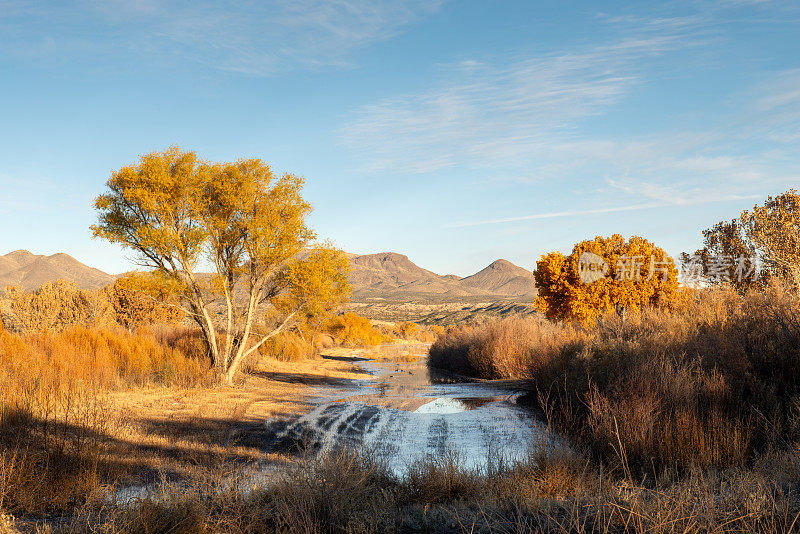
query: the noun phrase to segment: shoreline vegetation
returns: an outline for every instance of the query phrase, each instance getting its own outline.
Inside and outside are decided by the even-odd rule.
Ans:
[[[377,324],[351,313],[331,317],[312,338],[297,330],[284,332],[270,340],[244,366],[245,370],[233,386],[222,382],[205,356],[203,339],[195,328],[174,322],[126,328],[116,317],[106,297],[110,290],[81,291],[66,282],[55,282],[29,294],[10,290],[1,304],[5,327],[0,329],[0,511],[4,514],[0,531],[24,528],[64,531],[163,532],[165,522],[183,532],[208,531],[210,516],[197,523],[173,509],[176,515],[149,520],[129,519],[147,508],[160,509],[164,503],[151,501],[151,496],[171,494],[172,503],[184,502],[193,511],[206,504],[191,496],[210,483],[227,484],[265,462],[285,469],[296,462],[293,455],[267,454],[266,420],[298,416],[311,408],[302,400],[309,395],[305,381],[334,381],[363,377],[362,370],[350,362],[319,358],[321,349],[376,346],[382,343],[432,341],[437,330],[412,323]],[[143,485],[154,492],[139,503],[139,512],[113,499],[118,489]],[[241,504],[257,502],[242,488]],[[219,486],[214,491],[214,518],[218,511]],[[223,523],[243,521],[227,517]]]
[[[147,389],[165,393],[155,404],[175,401],[178,391],[238,395],[249,385],[221,386],[202,371],[208,364],[190,353],[198,340],[189,329],[174,326],[160,331],[73,327],[51,332],[0,333],[3,354],[2,475],[0,496],[8,530],[29,527],[44,532],[437,532],[785,532],[798,529],[800,456],[792,419],[797,401],[794,358],[799,355],[795,299],[776,288],[743,296],[731,290],[703,290],[672,311],[645,309],[622,318],[609,314],[591,328],[555,323],[539,318],[513,318],[442,330],[430,349],[429,365],[473,377],[526,379],[535,385],[525,400],[547,421],[549,431],[568,439],[570,447],[557,451],[532,446],[529,458],[514,464],[497,455],[481,472],[464,467],[456,450],[439,457],[422,458],[400,476],[388,469],[379,451],[342,448],[325,455],[267,456],[267,464],[275,466],[262,484],[247,477],[266,460],[260,446],[264,415],[191,417],[169,426],[163,419],[146,430],[123,423],[109,399]],[[374,328],[366,319],[340,316],[326,334],[343,344],[366,345],[394,339],[433,340],[433,331],[410,323]],[[314,359],[300,353],[294,356],[264,355],[264,361],[297,369]],[[131,501],[114,500],[117,491],[135,481],[149,489]],[[325,374],[356,372],[351,364],[325,361]],[[292,412],[288,399],[300,396],[300,389],[287,389],[282,407],[275,406],[272,414]],[[253,385],[280,397],[274,382]]]
[[[555,429],[591,449],[606,464],[618,458],[637,477],[663,469],[716,468],[751,465],[755,458],[795,448],[800,436],[797,415],[800,408],[800,309],[796,298],[776,284],[763,291],[752,291],[742,295],[731,289],[686,290],[687,296],[672,310],[649,308],[629,311],[624,317],[611,312],[591,326],[555,323],[538,318],[513,318],[481,325],[451,328],[430,347],[429,366],[479,378],[513,378],[530,380],[531,388],[525,399]]]
[[[687,289],[672,310],[645,307],[622,315],[610,312],[591,325],[556,323],[540,318],[511,318],[490,323],[449,328],[431,347],[428,363],[432,367],[484,379],[527,379],[530,391],[520,400],[545,419],[550,430],[568,439],[578,456],[607,482],[624,483],[636,497],[626,506],[607,499],[605,506],[616,507],[632,521],[624,531],[739,531],[784,532],[798,529],[797,518],[800,513],[800,432],[797,421],[800,407],[800,304],[797,297],[775,282],[764,289],[741,293],[729,288]],[[653,512],[644,501],[665,503],[663,496],[672,494],[677,511],[666,508]],[[701,519],[682,507],[708,498]],[[723,508],[738,499],[734,512]],[[607,531],[595,524],[585,531]],[[573,526],[566,530],[584,531]],[[654,518],[672,518],[663,522]]]

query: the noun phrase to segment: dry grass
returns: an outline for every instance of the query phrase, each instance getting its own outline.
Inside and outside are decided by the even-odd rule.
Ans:
[[[512,319],[477,327],[447,331],[430,349],[430,365],[485,378],[523,377],[532,379],[536,389],[529,398],[555,428],[575,438],[577,442],[590,448],[600,459],[639,475],[671,467],[712,466],[720,468],[750,464],[759,453],[794,448],[800,437],[798,419],[800,412],[800,308],[795,298],[775,287],[765,292],[755,292],[743,297],[730,290],[702,291],[690,297],[675,313],[648,309],[621,318],[615,315],[605,317],[592,328],[582,329],[535,319]]]
[[[564,349],[583,342],[585,338],[584,334],[576,328],[554,324],[540,317],[511,317],[500,321],[474,325],[451,327],[438,337],[429,351],[429,364],[434,367],[453,371],[462,375],[493,379],[498,378],[526,378],[531,376],[536,367],[547,363],[555,354]]]
[[[0,331],[0,382],[3,386],[3,401],[11,402],[19,398],[22,391],[31,393],[26,397],[42,407],[46,406],[46,397],[63,389],[77,385],[86,390],[104,390],[124,386],[154,383],[183,385],[200,382],[207,376],[208,366],[202,359],[190,357],[182,350],[161,343],[157,336],[151,333],[134,333],[121,329],[93,329],[75,327],[59,332],[42,332],[18,335]]]
[[[20,335],[0,331],[0,506],[15,512],[39,513],[51,510],[67,510],[87,500],[105,484],[123,474],[127,468],[109,460],[105,444],[108,434],[108,413],[101,399],[101,393],[110,389],[158,383],[173,385],[201,382],[207,378],[207,365],[178,350],[161,344],[153,334],[133,334],[123,330],[97,330],[74,327],[60,332],[43,332]]]
[[[289,331],[280,333],[266,342],[258,351],[260,355],[270,357],[280,361],[286,361],[290,362],[304,360],[312,357],[316,355],[315,347],[305,339],[297,333]]]
[[[758,472],[734,469],[714,474],[693,471],[679,481],[663,480],[644,486],[604,477],[581,456],[542,455],[486,473],[465,470],[456,455],[443,459],[426,459],[411,467],[410,474],[401,477],[387,470],[380,456],[367,451],[342,449],[317,458],[306,458],[271,482],[251,489],[225,469],[181,485],[164,485],[131,506],[106,509],[88,505],[68,528],[70,532],[299,533],[371,532],[492,533],[572,532],[576,533],[729,532],[757,532],[774,533],[796,531],[800,514],[796,494],[790,489],[777,485]]]

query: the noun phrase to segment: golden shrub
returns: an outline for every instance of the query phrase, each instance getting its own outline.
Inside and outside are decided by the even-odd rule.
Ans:
[[[206,360],[189,357],[183,352],[163,344],[152,333],[133,333],[117,328],[106,329],[71,327],[60,332],[46,331],[17,334],[0,331],[0,382],[3,402],[12,403],[24,392],[35,392],[42,406],[46,405],[45,398],[67,389],[84,388],[102,390],[131,385],[142,385],[150,383],[176,384],[193,384],[203,379],[208,368]]]
[[[376,345],[389,341],[391,339],[374,327],[369,320],[354,313],[346,313],[333,319],[328,328],[331,334],[340,344],[351,345],[365,345],[369,346]]]
[[[135,273],[130,273],[118,279],[112,284],[106,287],[105,292],[113,308],[116,322],[128,328],[135,328],[157,324],[174,324],[181,321],[185,315],[181,308],[169,301],[169,297],[163,285],[156,283],[149,274]]]
[[[646,306],[671,306],[675,299],[678,287],[678,272],[674,262],[661,248],[638,236],[634,236],[627,240],[620,235],[616,234],[608,238],[600,236],[576,244],[569,256],[554,252],[541,256],[534,273],[539,292],[536,307],[552,319],[591,322],[610,310],[640,309]],[[605,271],[599,271],[598,278],[590,282],[580,279],[581,260],[584,255],[602,258],[605,263]]]
[[[403,322],[395,325],[394,332],[397,336],[403,339],[412,339],[416,337],[420,332],[420,326],[413,322]]]
[[[18,288],[8,288],[6,294],[6,327],[14,332],[61,331],[70,327],[111,326],[114,322],[114,310],[104,291],[94,291],[80,290],[72,283],[61,280],[46,283],[40,288],[31,292],[24,292]]]

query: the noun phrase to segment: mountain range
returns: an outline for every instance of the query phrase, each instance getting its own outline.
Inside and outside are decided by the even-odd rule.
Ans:
[[[532,272],[500,258],[477,273],[463,278],[456,275],[440,275],[416,265],[405,255],[389,252],[364,255],[348,254],[350,269],[349,279],[352,287],[354,300],[381,298],[399,299],[421,297],[453,298],[476,297],[529,297],[537,294]],[[18,250],[0,257],[0,289],[13,284],[27,290],[38,288],[47,281],[62,279],[73,282],[81,289],[92,289],[102,287],[114,280],[115,276],[85,265],[67,254],[37,255],[25,250]]]
[[[102,287],[115,280],[115,276],[106,273],[98,269],[87,266],[65,253],[60,253],[47,256],[34,254],[26,250],[17,250],[0,257],[0,289],[9,286],[19,286],[25,290],[36,289],[46,282],[61,279],[73,282],[81,289],[93,289]]]
[[[430,295],[431,296],[459,298],[464,297],[505,296],[532,296],[537,293],[533,273],[500,258],[477,273],[463,278],[456,275],[440,275],[415,265],[406,255],[389,252],[375,254],[363,255],[349,255],[351,271],[349,277],[355,299],[366,298],[398,298]]]

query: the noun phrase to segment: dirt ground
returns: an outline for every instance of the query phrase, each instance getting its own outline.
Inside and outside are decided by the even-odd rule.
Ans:
[[[337,386],[374,378],[356,365],[364,350],[336,348],[326,351],[323,358],[293,362],[265,359],[241,374],[236,385],[207,388],[145,388],[109,393],[103,401],[108,454],[115,462],[127,465],[130,479],[145,481],[166,476],[184,476],[205,467],[217,467],[221,464],[270,460],[281,463],[288,459],[266,454],[264,447],[268,421],[291,419],[311,410],[320,386]]]
[[[268,418],[293,416],[308,410],[312,394],[310,386],[335,383],[355,379],[367,379],[371,377],[353,363],[336,359],[323,358],[318,359],[287,362],[265,359],[239,377],[236,385],[207,388],[180,389],[176,388],[146,388],[113,393],[107,396],[116,417],[133,421],[145,419],[152,421],[191,421],[211,418],[241,421],[256,420],[263,421]],[[351,349],[328,350],[325,355],[348,354]]]

